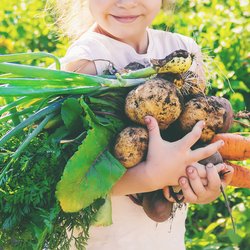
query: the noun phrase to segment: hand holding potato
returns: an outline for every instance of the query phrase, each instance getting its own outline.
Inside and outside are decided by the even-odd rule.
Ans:
[[[149,141],[148,152],[147,157],[145,163],[145,170],[149,180],[151,180],[152,188],[154,189],[158,189],[162,188],[167,185],[171,186],[180,184],[177,182],[181,176],[186,176],[186,167],[213,154],[217,151],[219,147],[223,145],[223,141],[218,141],[218,143],[209,145],[205,147],[193,150],[191,150],[191,146],[200,138],[204,122],[201,121],[196,124],[191,132],[178,141],[174,142],[169,142],[165,141],[161,138],[159,129],[158,125],[156,121],[153,117],[147,116],[145,119],[149,133]]]

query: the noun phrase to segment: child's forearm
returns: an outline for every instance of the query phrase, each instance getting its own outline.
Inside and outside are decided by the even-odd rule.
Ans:
[[[145,170],[145,162],[142,162],[135,167],[128,169],[126,172],[118,182],[114,185],[112,189],[111,194],[116,196],[121,195],[133,194],[137,193],[148,192],[158,189],[153,186],[149,176],[148,175]]]

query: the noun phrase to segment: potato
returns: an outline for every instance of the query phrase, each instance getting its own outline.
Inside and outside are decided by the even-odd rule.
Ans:
[[[198,75],[191,71],[188,71],[182,74],[176,74],[172,73],[158,74],[158,78],[159,77],[174,83],[175,85],[180,91],[183,95],[193,95],[205,93],[206,85],[206,84],[205,80],[199,78]]]
[[[223,125],[221,129],[218,131],[221,133],[227,132],[231,127],[233,123],[234,119],[234,115],[232,107],[230,103],[227,99],[223,98],[215,97],[217,102],[222,105],[226,112],[224,113],[223,120]]]
[[[178,120],[180,124],[180,128],[187,133],[191,131],[194,126],[198,121],[203,120],[205,121],[205,126],[202,132],[201,138],[200,139],[205,142],[211,140],[215,134],[227,130],[231,127],[233,120],[233,111],[229,101],[224,98],[217,97],[213,96],[199,96],[192,99],[186,103],[183,111]]]
[[[182,74],[174,73],[165,73],[161,74],[158,74],[157,77],[164,79],[170,82],[174,83],[177,88],[177,89],[181,89],[183,86],[185,82],[184,81],[184,77],[183,79]]]
[[[157,121],[159,125],[160,129],[165,129],[178,118],[182,110],[182,97],[174,84],[168,81],[158,78],[153,79],[148,81],[129,92],[126,99],[125,106],[125,111],[128,117],[133,121],[140,124],[145,125],[145,121],[144,120],[145,116],[150,115],[154,117]]]
[[[151,192],[143,193],[143,200],[142,205],[145,212],[149,218],[157,222],[163,222],[167,220],[167,219],[171,217],[173,210],[173,203],[169,201],[165,198],[163,194],[163,190],[158,190]]]
[[[181,90],[182,93],[188,95],[202,94],[203,93],[204,95],[206,88],[206,82],[205,80],[200,78],[198,75],[191,71],[187,71],[186,73],[182,74],[182,78],[184,79],[184,84]]]
[[[145,128],[141,127],[127,127],[118,134],[114,148],[114,154],[117,159],[121,162],[121,164],[127,168],[133,167],[134,166],[141,162],[145,157],[147,152],[148,144],[148,132]]]

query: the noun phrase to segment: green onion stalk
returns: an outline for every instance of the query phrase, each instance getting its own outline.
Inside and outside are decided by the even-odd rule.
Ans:
[[[98,106],[103,105],[107,107],[111,102],[101,97],[101,93],[110,93],[116,89],[118,90],[134,87],[144,82],[148,78],[156,74],[156,70],[150,67],[123,74],[115,74],[113,79],[103,76],[96,76],[71,72],[61,71],[61,67],[59,59],[53,55],[48,53],[39,52],[37,53],[25,53],[6,55],[0,55],[0,89],[1,97],[6,99],[7,104],[0,109],[0,122],[7,122],[12,120],[14,127],[3,136],[0,140],[0,147],[3,147],[5,143],[24,129],[34,123],[59,109],[62,102],[57,100],[58,99],[79,95],[92,96],[91,101],[96,103],[99,98]],[[44,58],[53,58],[57,69],[51,69],[15,63],[29,60],[36,60]],[[54,101],[47,103],[43,109],[39,109],[38,103],[41,104],[43,100],[53,100],[54,97]],[[24,108],[26,104],[37,98],[38,104],[32,105]],[[98,99],[92,99],[95,94]],[[114,96],[110,98],[114,100]],[[115,95],[119,92],[114,92]],[[99,110],[98,112],[104,112]]]
[[[85,243],[87,236],[87,231],[94,214],[99,208],[101,204],[99,198],[89,207],[77,213],[67,214],[62,211],[55,197],[55,188],[62,175],[64,166],[81,143],[85,142],[86,146],[84,153],[92,157],[94,162],[90,164],[95,169],[101,161],[107,162],[114,168],[112,184],[124,171],[120,163],[106,152],[105,140],[112,140],[114,134],[124,126],[123,113],[124,98],[130,89],[145,82],[149,77],[154,77],[156,73],[154,69],[148,68],[123,74],[116,74],[112,76],[98,76],[62,71],[59,59],[51,54],[39,52],[40,53],[26,53],[7,55],[0,55],[0,97],[6,100],[5,105],[0,108],[0,123],[2,136],[0,140],[0,166],[1,170],[0,175],[0,208],[5,205],[6,197],[21,199],[21,205],[26,202],[29,209],[33,208],[34,199],[29,199],[29,193],[18,194],[21,189],[28,190],[29,185],[37,185],[41,183],[28,174],[33,171],[38,171],[44,166],[46,180],[43,186],[49,185],[46,190],[41,190],[45,193],[50,192],[53,202],[47,196],[42,198],[39,204],[47,204],[43,211],[39,205],[34,205],[33,215],[36,219],[38,213],[46,213],[41,217],[46,216],[46,223],[51,223],[51,227],[47,229],[42,228],[37,231],[44,232],[38,238],[38,244],[40,249],[51,243],[51,248],[57,248],[65,239],[65,244],[69,244],[66,240],[66,228],[72,228],[80,223],[85,231],[81,239]],[[16,63],[28,60],[36,60],[49,57],[54,60],[57,69],[51,69]],[[103,142],[103,152],[98,152],[94,157],[96,144],[91,138],[95,138],[96,133],[98,138],[104,136]],[[22,232],[23,225],[12,219],[7,212],[0,219],[3,222],[13,221],[13,228],[18,227]],[[40,149],[42,152],[42,156],[30,153],[37,142],[41,143]],[[86,180],[86,185],[93,186],[87,181],[96,181],[94,176],[97,171],[87,172],[91,178]],[[105,198],[99,189],[90,192],[97,192],[94,197],[101,197],[101,201]],[[107,188],[110,184],[110,169],[107,169],[109,174],[108,180],[103,180]],[[20,218],[24,217],[25,212],[21,210],[16,212]],[[0,235],[9,234],[0,228]],[[12,201],[16,208],[19,201]],[[52,144],[56,142],[56,147],[52,150]],[[50,149],[53,154],[49,157],[43,154],[50,155]],[[82,160],[76,163],[82,166]],[[31,244],[29,240],[24,240],[27,244]],[[32,222],[32,227],[36,228],[35,223]],[[75,167],[74,163],[67,168]],[[76,161],[79,154],[74,155]],[[31,228],[31,223],[25,230]],[[58,164],[61,160],[65,164]],[[50,174],[50,167],[54,172]],[[37,178],[43,177],[41,173]],[[37,156],[40,161],[35,161]],[[26,195],[24,201],[22,195]],[[17,191],[12,192],[11,188]],[[104,171],[103,166],[100,171]],[[60,144],[61,140],[65,143]],[[42,188],[37,189],[36,193]],[[38,200],[42,197],[37,196]],[[36,164],[40,164],[38,168]]]

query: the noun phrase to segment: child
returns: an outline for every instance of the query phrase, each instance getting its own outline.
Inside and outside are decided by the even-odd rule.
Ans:
[[[153,117],[147,116],[145,119],[149,133],[149,150],[145,161],[128,170],[112,189],[112,209],[113,225],[106,227],[91,227],[90,236],[87,249],[120,250],[137,250],[141,249],[148,250],[157,249],[180,250],[185,249],[184,239],[186,211],[186,205],[177,210],[173,220],[158,224],[148,218],[141,207],[133,203],[126,195],[151,191],[161,189],[165,186],[176,185],[180,184],[183,190],[185,202],[200,203],[207,203],[212,201],[220,195],[220,185],[225,183],[219,179],[218,172],[224,168],[223,163],[216,166],[210,164],[205,167],[196,162],[216,152],[223,142],[217,142],[201,149],[191,150],[190,148],[199,138],[204,125],[202,121],[198,122],[190,133],[180,140],[172,143],[165,141],[161,138],[157,122]],[[84,1],[68,0],[66,5],[65,1],[58,1],[58,9],[63,11],[63,15],[68,31],[74,31],[76,27],[78,32],[82,33],[81,23],[86,21],[87,17],[83,14],[89,10],[94,21],[93,25],[71,45],[62,61],[65,70],[89,74],[103,74],[110,66],[111,61],[116,69],[121,69],[131,62],[137,62],[146,66],[151,58],[160,59],[178,49],[183,49],[195,54],[196,62],[191,69],[197,73],[200,78],[204,78],[200,48],[192,39],[179,34],[153,30],[148,27],[166,1],[156,0],[92,0]]]

